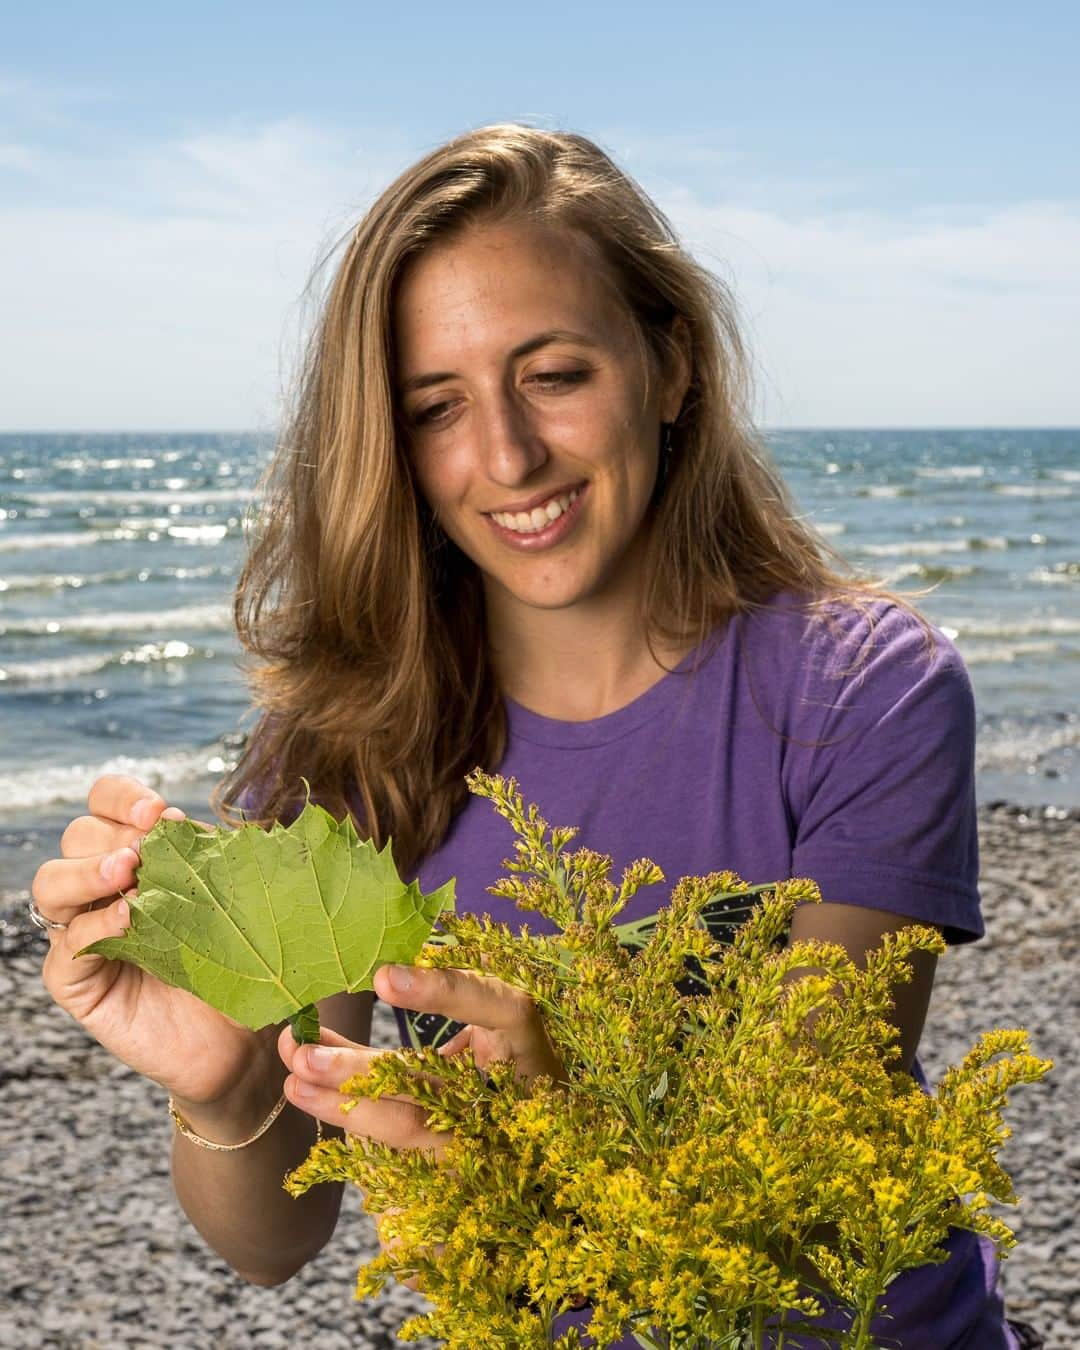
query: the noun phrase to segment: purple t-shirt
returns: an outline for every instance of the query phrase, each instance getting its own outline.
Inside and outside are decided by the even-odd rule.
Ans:
[[[936,650],[928,656],[922,628],[904,611],[887,601],[874,602],[875,627],[864,652],[869,624],[855,608],[835,607],[832,626],[809,617],[789,596],[779,596],[761,610],[738,617],[634,702],[608,715],[584,722],[560,722],[508,701],[509,739],[499,772],[517,778],[526,803],[535,802],[549,823],[580,826],[577,842],[613,856],[616,876],[635,858],[651,857],[669,880],[731,868],[752,884],[808,875],[819,884],[824,900],[882,909],[939,926],[952,944],[981,937],[976,810],[973,779],[974,711],[970,683],[956,648],[935,629]],[[874,1324],[879,1343],[907,1350],[1012,1350],[1016,1342],[1005,1326],[994,1249],[987,1240],[955,1230],[947,1263],[906,1272],[889,1287],[889,1320]],[[442,843],[416,870],[425,891],[455,875],[458,913],[478,912],[550,933],[554,926],[486,893],[513,847],[510,829],[485,799],[471,798]],[[442,1041],[456,1024],[398,1011],[403,1043]],[[641,890],[619,919],[647,918],[668,898],[663,886]],[[588,1310],[561,1318],[557,1328],[588,1323]]]

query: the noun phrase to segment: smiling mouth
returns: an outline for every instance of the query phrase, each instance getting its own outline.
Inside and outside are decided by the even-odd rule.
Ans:
[[[577,499],[583,489],[579,486],[569,491],[552,497],[546,502],[531,509],[515,513],[497,512],[488,513],[491,519],[503,528],[521,534],[533,534],[544,530],[568,510]]]

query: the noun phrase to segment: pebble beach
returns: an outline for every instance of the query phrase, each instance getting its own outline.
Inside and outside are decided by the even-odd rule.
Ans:
[[[173,1197],[169,1174],[171,1124],[162,1090],[118,1063],[52,1003],[39,979],[46,939],[27,919],[25,899],[8,898],[0,909],[0,1003],[6,1052],[0,1108],[4,1160],[0,1196],[0,1346],[5,1350],[140,1350],[168,1346],[175,1350],[379,1350],[398,1345],[394,1329],[425,1304],[422,1297],[398,1286],[376,1300],[356,1303],[352,1294],[357,1267],[378,1250],[373,1227],[355,1196],[346,1196],[336,1233],[328,1246],[293,1279],[273,1289],[246,1284],[202,1242]],[[1015,1133],[1001,1154],[1020,1197],[1019,1207],[1002,1210],[1020,1240],[1003,1269],[1009,1313],[1036,1326],[1050,1350],[1074,1350],[1080,1343],[1080,1252],[1074,1226],[1080,1198],[1080,1096],[1074,1047],[1080,1015],[1075,967],[1080,945],[1080,808],[1032,809],[989,802],[981,810],[982,886],[987,935],[981,942],[951,951],[942,959],[920,1054],[932,1085],[985,1029],[1024,1025],[1031,1033],[1033,1050],[1057,1064],[1045,1081],[1017,1091],[1006,1118]],[[397,1032],[389,1009],[377,1004],[374,1042],[394,1046]]]

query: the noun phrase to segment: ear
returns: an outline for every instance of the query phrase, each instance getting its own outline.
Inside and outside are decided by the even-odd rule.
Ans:
[[[684,402],[692,376],[692,342],[688,323],[682,315],[677,315],[671,323],[670,336],[672,349],[663,383],[663,391],[661,399],[661,421],[666,422],[675,422]]]

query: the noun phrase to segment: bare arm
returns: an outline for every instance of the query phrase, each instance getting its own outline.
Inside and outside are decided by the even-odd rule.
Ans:
[[[202,1148],[175,1131],[172,1154],[172,1177],[176,1195],[187,1216],[206,1242],[249,1282],[270,1287],[288,1280],[327,1243],[336,1225],[344,1187],[325,1183],[294,1199],[282,1187],[283,1177],[303,1161],[316,1137],[313,1117],[288,1103],[264,1136],[240,1151],[222,1153]],[[271,1039],[266,1054],[226,1101],[197,1105],[176,1101],[178,1111],[197,1133],[216,1142],[234,1143],[256,1131],[281,1095],[288,1072]],[[321,1024],[354,1041],[366,1045],[370,1035],[373,995],[369,992],[355,995],[339,994],[319,1002]],[[342,1133],[335,1126],[325,1125],[324,1136]]]
[[[885,935],[921,921],[884,911],[844,904],[823,902],[798,906],[793,915],[788,941],[789,945],[797,941],[816,941],[836,943],[842,946],[859,969],[864,969],[869,952],[878,947]],[[914,975],[908,984],[893,985],[894,1009],[889,1019],[900,1032],[898,1068],[909,1071],[922,1033],[933,985],[937,958],[933,952],[916,951],[908,958]],[[820,1287],[821,1276],[808,1261],[800,1255],[795,1266],[814,1288]],[[816,1241],[829,1244],[836,1240],[836,1228],[832,1223],[816,1226],[809,1236]],[[789,980],[809,972],[809,968],[792,971]]]
[[[878,947],[885,934],[898,931],[921,921],[885,911],[846,904],[823,902],[797,906],[792,919],[789,942],[814,941],[836,943],[843,947],[859,969],[864,969],[869,952]],[[893,986],[894,1010],[890,1019],[900,1032],[900,1060],[898,1066],[909,1071],[922,1033],[932,991],[937,959],[934,953],[917,950],[908,959],[914,972],[910,983]],[[798,978],[799,972],[792,972],[792,978]]]

